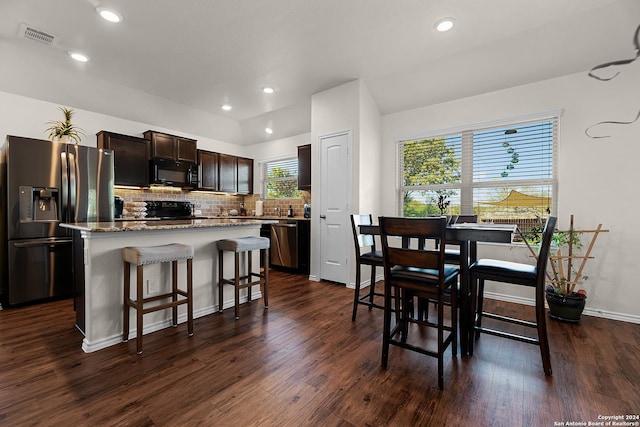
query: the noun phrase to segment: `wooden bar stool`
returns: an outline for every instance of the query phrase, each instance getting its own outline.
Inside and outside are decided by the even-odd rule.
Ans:
[[[128,342],[129,332],[129,307],[136,309],[136,345],[138,354],[142,353],[143,315],[152,312],[172,308],[172,326],[177,326],[178,311],[177,307],[182,304],[187,304],[188,322],[188,335],[193,336],[193,314],[192,265],[194,250],[192,246],[174,243],[165,245],[145,247],[128,247],[122,248],[121,252],[124,263],[124,295],[123,340]],[[143,293],[143,265],[165,262],[172,262],[172,287],[171,292],[144,298]],[[187,260],[187,287],[186,291],[178,289],[178,278],[177,269],[179,260]],[[130,272],[132,264],[137,266],[136,275],[136,300],[132,300],[130,294]],[[171,298],[171,301],[144,307],[148,303]]]
[[[265,308],[268,308],[268,277],[270,240],[265,237],[250,236],[249,237],[226,239],[217,241],[217,246],[219,253],[219,263],[218,267],[219,275],[218,287],[219,293],[219,311],[223,312],[223,288],[225,284],[234,285],[235,295],[235,318],[239,319],[239,309],[240,289],[244,288],[248,288],[248,301],[251,301],[251,286],[258,285],[263,285],[263,291]],[[235,262],[234,277],[230,279],[224,278],[223,257],[225,251],[229,251],[234,252]],[[260,250],[263,258],[264,269],[262,273],[254,273],[252,270],[252,250]],[[240,275],[240,253],[247,253],[247,270],[246,274]],[[259,279],[251,281],[255,277]],[[247,281],[242,284],[241,281]]]

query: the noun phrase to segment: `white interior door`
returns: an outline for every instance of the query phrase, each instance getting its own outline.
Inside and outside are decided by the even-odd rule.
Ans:
[[[349,154],[350,132],[320,137],[321,154],[320,163],[321,168],[320,245],[321,258],[320,273],[320,278],[346,284],[348,280],[348,250],[352,247],[351,240],[352,236],[349,219],[350,179]]]

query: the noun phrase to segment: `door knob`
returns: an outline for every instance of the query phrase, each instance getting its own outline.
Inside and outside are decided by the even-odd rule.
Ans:
[[[320,215],[321,220],[322,219],[326,219],[326,215]]]

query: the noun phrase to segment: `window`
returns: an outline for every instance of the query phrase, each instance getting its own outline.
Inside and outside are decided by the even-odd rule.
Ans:
[[[556,114],[549,118],[503,124],[499,126],[462,129],[418,139],[401,141],[399,145],[399,178],[398,211],[405,216],[477,214],[482,222],[516,223],[523,233],[537,230],[547,215],[554,211],[557,182],[555,167],[558,120]]]
[[[298,166],[297,157],[291,157],[282,159],[267,161],[263,162],[263,190],[264,198],[268,199],[291,198],[300,197],[301,192],[298,189],[298,179],[297,181]]]

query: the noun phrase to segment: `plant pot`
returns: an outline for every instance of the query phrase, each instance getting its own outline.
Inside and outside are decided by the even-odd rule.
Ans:
[[[549,315],[552,319],[569,322],[577,323],[580,319],[586,303],[586,296],[579,295],[575,293],[570,296],[559,295],[552,292],[546,291],[546,298],[549,308]]]

